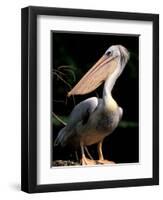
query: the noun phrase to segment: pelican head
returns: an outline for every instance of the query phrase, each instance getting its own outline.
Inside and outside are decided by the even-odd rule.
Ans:
[[[118,57],[119,59],[120,57],[120,61],[119,65],[116,66],[119,67],[122,69],[124,69],[125,66],[129,58],[129,53],[127,49],[121,45],[114,45],[110,47],[109,47],[105,53],[104,55],[111,57],[112,56],[114,58]]]
[[[98,87],[107,79],[114,73],[116,72],[118,77],[121,73],[122,73],[129,58],[129,53],[127,49],[121,45],[114,45],[110,47],[109,47],[102,57],[95,63],[92,67],[81,79],[68,94],[68,96],[75,95],[81,95],[89,93],[93,91]]]

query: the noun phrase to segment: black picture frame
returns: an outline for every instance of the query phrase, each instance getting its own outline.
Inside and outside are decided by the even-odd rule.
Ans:
[[[93,10],[71,9],[61,8],[39,7],[31,6],[22,9],[21,16],[22,21],[21,22],[21,65],[22,69],[21,74],[22,79],[21,82],[21,149],[21,190],[29,193],[44,192],[49,192],[73,190],[94,189],[107,188],[136,186],[159,185],[159,15],[157,14],[131,13]],[[107,19],[121,19],[126,20],[149,21],[153,22],[153,109],[153,156],[153,178],[146,178],[122,180],[104,181],[89,182],[75,183],[54,184],[38,185],[37,182],[37,58],[37,15],[61,16],[68,17],[68,16],[75,17]]]

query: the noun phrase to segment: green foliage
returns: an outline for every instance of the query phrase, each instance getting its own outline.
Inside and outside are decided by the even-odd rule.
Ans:
[[[136,122],[130,121],[122,121],[119,123],[119,127],[122,128],[133,128],[138,127],[138,124]]]
[[[61,126],[62,124],[56,117],[52,117],[52,121],[53,125],[57,126]],[[67,123],[68,122],[68,118],[70,117],[66,116],[63,116],[57,115],[58,119],[59,117],[63,122]]]

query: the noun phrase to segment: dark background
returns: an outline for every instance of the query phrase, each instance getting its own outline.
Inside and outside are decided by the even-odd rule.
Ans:
[[[126,163],[139,162],[139,131],[138,127],[139,107],[139,69],[138,62],[139,36],[132,35],[100,34],[69,32],[52,32],[51,43],[52,41],[52,51],[51,55],[52,61],[52,112],[56,114],[61,119],[66,122],[68,121],[68,117],[75,105],[81,101],[93,96],[97,96],[102,97],[103,84],[95,91],[87,95],[77,96],[68,98],[67,95],[68,91],[73,87],[95,62],[99,59],[110,46],[120,44],[126,47],[130,53],[130,59],[123,72],[117,81],[112,92],[113,97],[123,109],[123,117],[117,129],[109,136],[104,140],[103,149],[105,159],[112,160],[117,163]],[[76,160],[74,150],[67,147],[63,148],[59,147],[53,147],[53,143],[60,129],[64,126],[54,117],[52,117],[52,134],[53,138],[52,145],[52,160]],[[97,145],[91,145],[89,150],[93,157],[97,160]],[[80,149],[78,153],[80,157]]]

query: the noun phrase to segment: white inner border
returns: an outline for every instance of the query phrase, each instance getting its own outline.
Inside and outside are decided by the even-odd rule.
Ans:
[[[80,182],[94,181],[115,180],[145,178],[152,178],[152,97],[152,26],[152,22],[147,22],[127,20],[94,19],[69,17],[45,16],[42,15],[37,17],[37,57],[38,77],[37,87],[38,94],[37,111],[38,109],[37,118],[37,131],[37,147],[37,167],[38,165],[37,174],[37,184],[50,184]],[[128,34],[140,34],[139,49],[139,100],[140,104],[139,113],[139,134],[140,138],[139,142],[140,148],[139,147],[140,163],[110,165],[89,167],[63,167],[51,168],[50,164],[51,162],[51,126],[50,122],[51,112],[50,101],[51,93],[50,95],[51,61],[50,62],[51,49],[50,38],[51,30],[75,31],[90,32]],[[80,47],[80,40],[79,42],[79,49]]]

